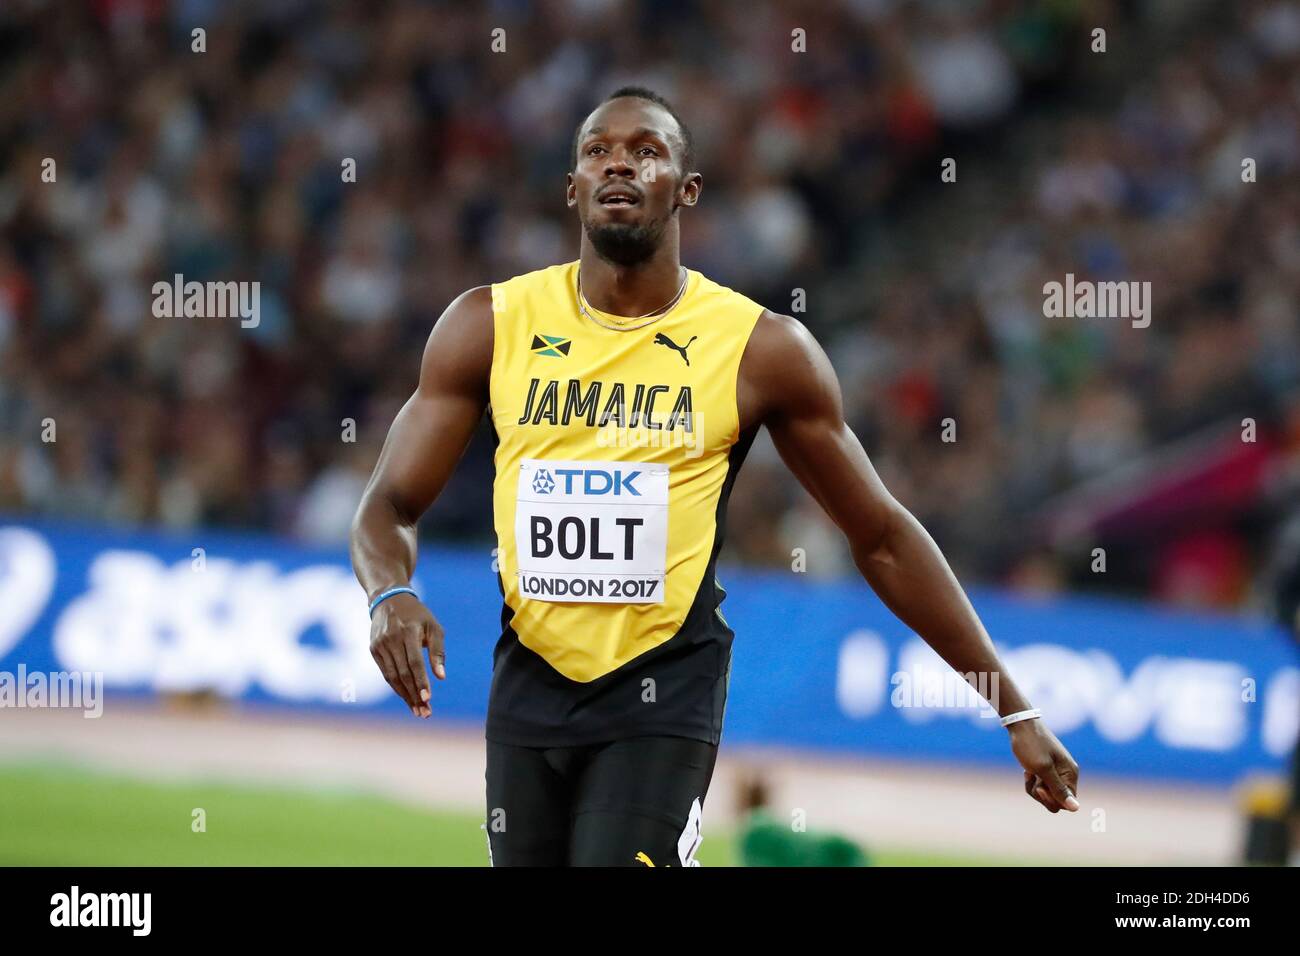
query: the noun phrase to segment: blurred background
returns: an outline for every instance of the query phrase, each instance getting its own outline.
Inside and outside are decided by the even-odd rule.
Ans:
[[[896,676],[928,668],[925,650],[857,581],[844,543],[764,441],[757,443],[731,496],[726,611],[738,634],[724,755],[710,809],[725,835],[705,863],[736,861],[755,791],[779,819],[804,809],[810,830],[850,833],[877,862],[1233,862],[1282,854],[1286,768],[1300,715],[1287,578],[1300,542],[1280,532],[1300,514],[1300,10],[1292,1],[842,0],[821,3],[568,0],[463,3],[165,0],[9,1],[0,6],[0,669],[103,674],[104,715],[10,705],[0,716],[0,856],[12,862],[481,862],[482,719],[498,607],[491,563],[491,440],[485,427],[424,523],[423,594],[459,641],[434,725],[408,726],[365,652],[365,610],[344,553],[348,525],[388,426],[415,383],[423,344],[442,309],[464,289],[577,257],[578,227],[562,201],[574,127],[608,91],[635,81],[667,95],[693,129],[705,193],[682,222],[685,264],[809,325],[827,349],[843,382],[847,416],[891,490],[937,538],[1028,690],[1084,767],[1085,811],[1069,823],[1032,810],[1009,752],[970,706],[899,707]],[[260,322],[155,317],[151,287],[178,274],[195,281],[260,281]],[[1044,285],[1076,279],[1151,282],[1152,322],[1044,317]],[[323,827],[350,813],[357,841],[330,857],[306,821],[316,799]],[[191,810],[228,798],[224,835],[191,830]],[[385,837],[391,799],[413,820]]]

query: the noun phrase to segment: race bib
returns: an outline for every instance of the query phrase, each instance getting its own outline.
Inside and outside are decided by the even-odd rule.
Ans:
[[[521,462],[516,503],[515,544],[520,595],[526,599],[556,602],[635,603],[663,603],[667,541],[669,469],[666,465],[625,462],[527,460]]]

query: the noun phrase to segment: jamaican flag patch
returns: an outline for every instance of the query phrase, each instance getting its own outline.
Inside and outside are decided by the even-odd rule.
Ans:
[[[567,337],[535,334],[532,339],[531,350],[534,354],[556,357],[563,357],[569,354],[571,346],[571,339]]]

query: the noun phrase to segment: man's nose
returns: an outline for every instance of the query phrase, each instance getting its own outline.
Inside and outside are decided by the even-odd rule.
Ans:
[[[629,151],[620,147],[611,150],[605,170],[605,175],[635,176],[635,166]]]

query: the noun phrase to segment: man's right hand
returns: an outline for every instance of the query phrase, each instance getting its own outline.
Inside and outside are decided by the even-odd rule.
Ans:
[[[427,649],[429,666],[439,680],[445,679],[444,630],[427,607],[412,595],[403,593],[386,600],[377,607],[373,620],[370,645],[371,653],[388,683],[411,709],[413,715],[427,718],[432,715],[429,703],[431,698],[430,685],[421,648]]]
[[[437,498],[482,420],[489,396],[494,342],[494,318],[491,287],[481,285],[462,294],[448,307],[431,332],[422,358],[419,385],[395,417],[354,517],[350,537],[350,553],[358,581],[371,601],[387,587],[410,580],[416,567],[419,519]],[[388,683],[417,716],[430,717],[430,685],[420,648],[427,648],[430,668],[438,679],[445,679],[443,628],[413,595],[401,593],[379,604],[372,618],[371,653]]]

